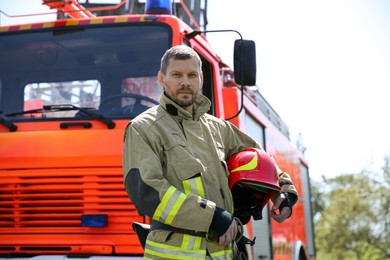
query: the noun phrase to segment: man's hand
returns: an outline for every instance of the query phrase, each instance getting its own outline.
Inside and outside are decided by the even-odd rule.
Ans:
[[[278,215],[277,211],[281,204],[286,198],[285,194],[281,193],[280,193],[275,202],[272,208],[271,213],[271,217],[276,221],[279,223],[281,223],[287,219],[291,214],[291,208],[287,207],[283,207]]]
[[[235,220],[233,220],[226,232],[221,236],[219,238],[219,245],[222,246],[226,246],[233,242],[237,235],[238,229],[237,224]]]

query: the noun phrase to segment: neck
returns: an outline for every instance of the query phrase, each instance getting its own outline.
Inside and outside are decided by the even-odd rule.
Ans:
[[[191,106],[184,106],[186,107],[182,106],[181,105],[182,108],[192,115],[194,114],[193,105],[189,105]]]

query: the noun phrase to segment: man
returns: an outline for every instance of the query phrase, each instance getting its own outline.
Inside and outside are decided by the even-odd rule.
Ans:
[[[121,93],[124,94],[133,94],[142,95],[141,90],[141,88],[138,82],[133,78],[124,78],[126,79],[122,80],[121,89]],[[126,97],[121,99],[122,104],[121,105],[122,107],[134,105],[136,103],[136,99],[132,97]]]
[[[206,113],[210,109],[211,103],[200,91],[203,83],[202,67],[200,58],[194,50],[186,46],[175,46],[168,50],[162,58],[160,71],[158,73],[158,81],[163,90],[159,105],[149,109],[134,119],[126,128],[123,162],[125,185],[131,199],[140,214],[151,217],[151,231],[146,240],[144,259],[233,259],[232,243],[237,235],[237,224],[232,215],[233,207],[232,196],[228,186],[228,173],[225,161],[234,154],[250,147],[261,148],[258,143],[229,122],[217,118]],[[272,213],[279,223],[291,216],[291,206],[282,193],[276,199],[273,208],[277,210],[282,203],[286,206],[281,209],[280,214]],[[288,175],[280,171],[279,175],[284,184],[281,189],[296,199],[296,191]]]

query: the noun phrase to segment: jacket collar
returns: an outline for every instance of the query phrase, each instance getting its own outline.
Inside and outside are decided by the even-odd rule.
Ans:
[[[169,98],[165,95],[165,92],[163,92],[160,97],[160,105],[170,114],[174,116],[176,116],[183,119],[187,119],[199,120],[199,117],[206,113],[210,110],[211,105],[211,101],[206,97],[202,94],[198,93],[196,100],[194,103],[193,112],[194,110],[194,115],[192,115]]]

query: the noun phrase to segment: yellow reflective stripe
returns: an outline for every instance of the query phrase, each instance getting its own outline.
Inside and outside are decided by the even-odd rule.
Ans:
[[[115,18],[115,22],[127,22],[128,18],[126,17],[125,17],[119,16],[121,17],[117,17]]]
[[[176,189],[172,186],[166,191],[166,193],[164,195],[162,200],[156,210],[153,216],[153,219],[158,220],[159,220],[160,216],[161,216],[163,211],[166,207],[171,196],[172,196]]]
[[[185,180],[184,182],[183,180],[183,185],[185,194],[189,195],[190,194],[192,193],[191,185],[190,180]]]
[[[184,194],[180,192],[179,196],[173,206],[171,210],[166,214],[166,218],[165,223],[168,224],[172,224],[173,220],[180,208],[184,202],[186,198],[185,194]]]
[[[183,235],[183,239],[182,243],[181,248],[185,248],[190,249],[192,248],[189,248],[191,236],[187,234],[185,234]]]
[[[153,219],[162,222],[166,224],[171,224],[173,220],[183,203],[186,198],[185,194],[182,193],[175,188],[176,187],[171,186],[164,195],[162,199],[153,216]]]
[[[100,18],[94,18],[90,20],[90,24],[102,24],[104,19]]]
[[[196,236],[195,239],[194,243],[194,247],[192,247],[196,250],[199,250],[200,249],[202,244],[203,238],[201,237]]]
[[[198,195],[203,198],[205,197],[203,186],[201,179],[201,177],[198,177],[194,179],[195,184],[197,192]]]
[[[54,27],[55,23],[53,22],[46,22],[48,23],[44,23],[42,26],[42,28],[47,28]]]
[[[255,154],[252,160],[246,164],[243,165],[232,170],[231,172],[233,172],[243,170],[252,170],[256,168],[258,163],[258,159],[257,154]]]
[[[183,239],[182,243],[181,248],[185,248],[191,250],[200,250],[202,243],[202,237],[187,235],[189,234],[183,234]]]
[[[164,259],[205,259],[206,250],[198,250],[182,248],[158,243],[148,240],[146,241],[145,250],[145,259],[149,258],[152,256],[156,256],[160,257]]]
[[[201,177],[198,177],[194,178],[183,181],[183,185],[185,194],[189,195],[190,194],[195,194],[203,198],[204,198],[205,195],[203,186],[202,182]]]
[[[214,260],[214,259],[219,260],[233,259],[233,253],[232,248],[230,245],[229,249],[216,252],[212,253],[210,253],[210,255],[212,258]]]
[[[67,21],[66,22],[66,26],[75,26],[79,24],[79,21],[77,20],[69,20]]]
[[[31,23],[30,25],[28,24],[26,25],[21,25],[19,29],[22,30],[27,30],[32,28],[32,27]]]

